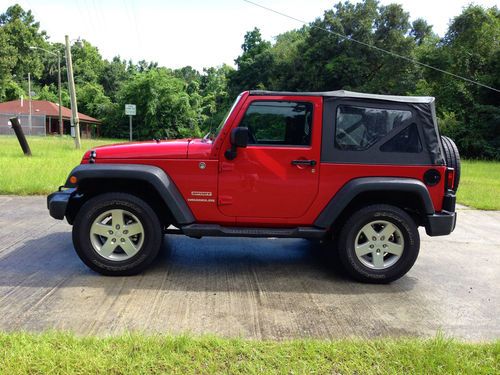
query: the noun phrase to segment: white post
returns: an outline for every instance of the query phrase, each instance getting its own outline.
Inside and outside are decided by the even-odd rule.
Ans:
[[[132,133],[132,117],[130,114],[129,119],[129,128],[130,136],[130,140],[131,142],[133,138]]]

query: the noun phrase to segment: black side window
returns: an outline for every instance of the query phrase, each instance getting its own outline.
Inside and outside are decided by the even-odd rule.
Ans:
[[[418,153],[422,151],[422,146],[417,127],[416,123],[413,123],[397,134],[392,138],[386,142],[380,147],[380,151],[385,152],[391,152],[414,153]]]
[[[249,144],[258,145],[292,145],[305,146],[310,145],[312,126],[312,117],[313,107],[312,103],[302,102],[280,101],[255,101],[250,104],[239,126],[244,127],[248,127],[250,131]]]
[[[335,147],[342,150],[357,151],[362,151],[367,149],[377,142],[391,131],[399,126],[406,125],[412,116],[412,112],[403,110],[386,109],[366,107],[350,105],[339,105],[337,108],[336,119],[335,142]]]

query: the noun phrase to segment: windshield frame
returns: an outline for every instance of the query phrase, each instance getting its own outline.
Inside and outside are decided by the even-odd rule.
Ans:
[[[235,100],[230,109],[228,110],[223,119],[219,124],[216,130],[211,139],[215,140],[226,123],[229,117],[241,99],[243,95],[243,93],[241,93]],[[203,139],[207,140],[208,138],[209,140],[211,133],[212,135],[212,131],[211,131],[207,133]]]

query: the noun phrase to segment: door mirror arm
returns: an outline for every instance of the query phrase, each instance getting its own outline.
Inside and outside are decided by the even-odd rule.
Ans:
[[[231,130],[230,138],[231,148],[225,151],[225,155],[226,159],[231,160],[235,159],[237,155],[237,147],[246,148],[248,144],[249,133],[249,129],[246,127],[237,127]]]

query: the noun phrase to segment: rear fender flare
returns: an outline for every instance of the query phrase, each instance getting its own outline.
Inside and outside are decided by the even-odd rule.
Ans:
[[[320,228],[329,228],[340,215],[343,211],[359,194],[367,192],[376,192],[384,191],[412,193],[419,197],[421,205],[424,210],[426,215],[432,215],[435,211],[430,195],[425,185],[420,180],[409,178],[377,177],[364,177],[351,180],[342,187],[329,202],[316,219],[314,225]]]

